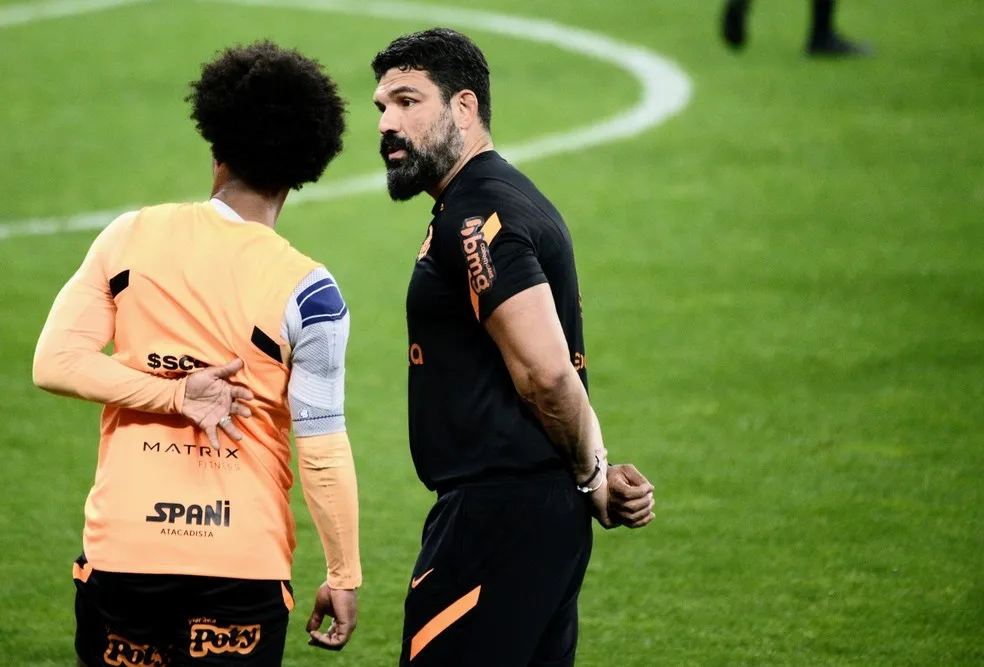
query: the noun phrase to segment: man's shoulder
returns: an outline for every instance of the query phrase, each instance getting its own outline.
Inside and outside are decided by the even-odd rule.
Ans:
[[[182,208],[202,205],[198,202],[161,202],[159,203],[146,205],[133,212],[140,214],[147,213],[165,213],[174,212]]]
[[[169,219],[180,213],[189,211],[199,204],[192,202],[164,202],[166,203],[151,204],[129,212],[124,215],[143,221],[150,220],[164,220]]]
[[[283,334],[292,345],[297,345],[302,338],[309,340],[331,338],[337,335],[337,329],[332,328],[330,336],[328,327],[333,327],[337,323],[345,326],[349,318],[349,310],[339,287],[332,274],[322,265],[317,265],[298,282],[290,294],[282,328]]]
[[[302,270],[306,268],[308,272],[318,269],[325,270],[324,265],[310,256],[297,249],[287,240],[282,237],[284,245],[284,252],[290,262],[297,264]]]
[[[490,208],[502,212],[519,214],[526,217],[560,218],[559,214],[551,202],[531,179],[527,175],[511,164],[500,157],[484,161],[465,174],[465,178],[449,203],[449,207],[474,206]]]
[[[502,232],[501,238],[522,236],[537,245],[546,238],[565,235],[565,223],[554,207],[544,198],[535,198],[514,184],[490,179],[481,183],[475,199],[471,205],[450,208],[442,221],[443,236],[454,235],[457,243],[462,243],[461,236],[469,236],[476,228],[480,228],[489,243]]]
[[[507,179],[491,176],[470,181],[464,184],[457,196],[448,202],[441,214],[441,218],[460,218],[460,222],[475,217],[487,218],[496,213],[500,219],[509,219],[515,224],[524,224],[550,221],[556,211],[552,205],[529,181],[523,182],[516,179]]]
[[[328,319],[340,319],[348,313],[348,309],[337,281],[330,271],[322,265],[316,265],[298,281],[291,295],[292,300],[303,313],[305,308],[317,310],[319,315],[323,315]]]
[[[536,192],[536,188],[530,179],[517,169],[503,160],[485,162],[465,172],[460,183],[456,184],[448,200],[448,206],[466,205],[470,202],[492,202],[500,204],[522,204],[530,200],[530,192]]]

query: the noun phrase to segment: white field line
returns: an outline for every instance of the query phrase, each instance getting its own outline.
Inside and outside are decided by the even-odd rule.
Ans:
[[[80,14],[99,11],[120,6],[145,2],[150,0],[50,0],[46,2],[29,3],[0,7],[0,28],[29,23],[45,19],[72,16]]]
[[[584,149],[637,135],[661,123],[684,109],[691,98],[691,82],[684,72],[672,62],[645,48],[623,42],[604,35],[546,20],[520,17],[462,8],[410,3],[338,0],[216,0],[230,4],[277,7],[348,14],[393,20],[427,21],[483,32],[495,33],[552,46],[616,66],[634,77],[642,89],[640,99],[626,111],[575,129],[550,134],[499,149],[511,162],[517,163]],[[102,228],[121,212],[140,208],[133,204],[112,210],[82,213],[74,215],[0,223],[0,241],[11,237],[41,235]],[[59,0],[12,7],[0,12],[0,27],[51,17],[91,11],[147,0]],[[373,192],[383,193],[386,175],[381,171],[309,186],[290,196],[289,203],[318,202]]]

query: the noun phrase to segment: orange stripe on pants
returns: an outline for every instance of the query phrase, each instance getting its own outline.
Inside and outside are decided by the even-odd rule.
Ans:
[[[91,566],[87,563],[83,566],[80,566],[77,562],[73,564],[73,578],[85,583],[87,582],[92,572]]]
[[[410,658],[412,661],[421,650],[442,632],[477,605],[481,588],[480,585],[453,603],[428,622],[423,628],[414,635],[411,642]]]
[[[289,613],[294,607],[294,600],[292,594],[288,590],[286,585],[281,581],[281,586],[284,603]]]

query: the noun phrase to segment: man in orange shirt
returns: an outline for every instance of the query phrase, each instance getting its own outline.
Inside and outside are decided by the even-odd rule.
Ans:
[[[226,50],[205,66],[189,97],[193,117],[214,158],[212,196],[208,202],[158,205],[120,216],[98,236],[80,268],[58,295],[38,342],[34,365],[34,383],[50,392],[104,403],[96,479],[86,503],[82,556],[75,562],[77,650],[80,665],[280,665],[293,598],[289,581],[295,540],[288,493],[292,485],[289,433],[295,431],[303,490],[326,553],[328,572],[308,625],[312,644],[338,650],[348,641],[357,621],[356,589],[361,585],[356,477],[344,419],[344,357],[350,317],[336,281],[324,267],[295,250],[273,230],[289,191],[318,179],[343,146],[344,102],[317,62],[268,42]],[[318,631],[326,614],[335,618],[327,632]],[[101,352],[112,341],[112,357]]]

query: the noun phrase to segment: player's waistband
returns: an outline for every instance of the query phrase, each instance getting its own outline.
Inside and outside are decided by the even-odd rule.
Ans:
[[[559,461],[549,461],[536,467],[522,470],[496,470],[484,472],[473,476],[460,478],[435,484],[435,491],[439,497],[460,489],[476,487],[494,486],[557,480],[563,479],[568,480],[573,484],[573,479],[568,469]]]

